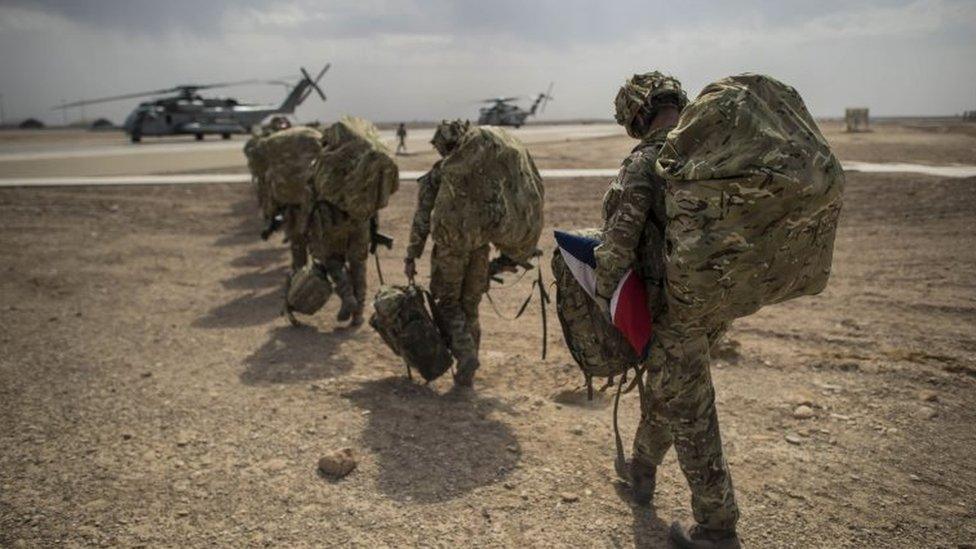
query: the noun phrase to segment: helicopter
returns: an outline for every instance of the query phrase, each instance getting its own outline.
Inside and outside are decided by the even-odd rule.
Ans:
[[[490,106],[479,108],[478,125],[512,126],[518,128],[523,125],[528,117],[540,112],[544,112],[546,104],[552,99],[551,94],[554,83],[550,83],[547,92],[538,94],[527,111],[510,103],[520,98],[516,97],[501,97],[483,100],[479,102],[491,104]]]
[[[180,85],[172,88],[80,101],[59,105],[53,109],[63,109],[140,97],[173,94],[140,103],[126,118],[123,127],[133,143],[139,143],[144,136],[193,135],[199,142],[208,134],[219,134],[224,139],[230,139],[232,134],[249,133],[267,117],[276,114],[291,114],[314,90],[324,102],[327,97],[317,83],[330,67],[332,63],[327,63],[314,79],[304,68],[300,68],[302,78],[293,86],[281,80],[249,80],[201,85]],[[282,84],[291,88],[281,105],[264,105],[241,103],[232,98],[204,98],[197,91],[255,83]]]

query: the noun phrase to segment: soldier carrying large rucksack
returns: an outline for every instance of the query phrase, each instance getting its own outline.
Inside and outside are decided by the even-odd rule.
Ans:
[[[309,243],[309,251],[314,261],[292,279],[287,296],[287,310],[312,314],[324,305],[333,288],[343,302],[337,318],[341,321],[350,320],[352,325],[357,326],[363,322],[366,285],[366,262],[371,246],[380,236],[376,231],[378,211],[387,205],[390,197],[399,187],[399,170],[373,124],[361,118],[344,117],[322,132],[320,152],[315,159],[308,189],[311,206],[305,233]]]
[[[658,73],[636,75],[621,88],[616,101],[617,121],[642,142],[625,162],[605,201],[606,222],[595,251],[595,303],[610,317],[612,301],[625,273],[633,271],[644,281],[648,307],[653,317],[653,332],[645,356],[607,353],[575,330],[586,329],[579,312],[593,305],[582,298],[571,277],[557,275],[559,311],[574,356],[591,376],[620,373],[636,358],[647,377],[641,400],[642,412],[629,475],[636,501],[647,504],[653,496],[657,468],[673,444],[691,489],[694,525],[672,524],[671,537],[680,547],[738,547],[735,527],[739,514],[720,439],[714,392],[709,371],[710,348],[733,319],[753,313],[764,305],[822,291],[828,279],[844,180],[843,171],[796,91],[769,77],[749,74],[725,78],[706,87],[695,101],[687,106],[677,81]]]
[[[457,362],[455,384],[470,387],[479,364],[480,328],[478,308],[489,281],[489,253],[491,245],[495,245],[503,259],[494,263],[509,270],[513,264],[524,263],[535,254],[542,226],[544,192],[541,177],[524,145],[500,128],[474,127],[460,120],[440,123],[431,142],[443,157],[418,183],[418,201],[404,267],[406,275],[412,282],[416,273],[416,260],[422,254],[428,235],[432,236],[430,296],[432,319]],[[378,315],[373,325],[382,333],[407,332],[388,324],[396,317],[380,315],[381,303],[374,303]],[[415,298],[407,299],[408,288],[401,288],[399,294],[389,292],[377,297],[407,303],[421,303]],[[408,345],[391,345],[396,352]]]

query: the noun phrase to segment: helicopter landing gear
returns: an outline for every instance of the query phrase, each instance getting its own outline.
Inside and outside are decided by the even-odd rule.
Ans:
[[[130,136],[130,139],[131,143],[140,143],[141,141],[141,134],[137,132],[133,132]]]
[[[231,134],[229,133],[223,133],[222,132],[221,137],[223,140],[227,140],[231,139]]]
[[[204,134],[200,133],[196,133],[195,136],[196,141],[203,141],[204,139]]]

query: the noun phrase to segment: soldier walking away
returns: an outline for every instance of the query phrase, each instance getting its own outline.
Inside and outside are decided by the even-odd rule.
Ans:
[[[323,131],[322,150],[313,167],[314,174],[310,180],[314,197],[307,229],[310,255],[322,266],[324,273],[331,281],[342,302],[337,321],[351,320],[351,327],[363,324],[366,292],[366,264],[371,245],[390,245],[389,239],[378,232],[378,211],[387,205],[389,197],[398,189],[398,170],[387,148],[381,141],[374,125],[367,120],[351,117],[345,117]]]
[[[396,135],[398,139],[398,142],[395,153],[396,155],[405,154],[407,151],[405,140],[407,136],[407,131],[404,123],[400,123],[396,131]]]
[[[480,362],[478,357],[481,335],[478,309],[489,280],[489,260],[490,244],[471,235],[456,235],[449,241],[435,240],[431,256],[431,276],[430,289],[441,330],[449,336],[451,350],[458,364],[454,379],[456,386],[471,387]],[[416,275],[416,259],[422,256],[427,238],[431,231],[431,219],[441,186],[442,161],[437,162],[430,171],[419,179],[417,208],[413,220],[404,266],[404,274],[412,281]],[[444,159],[457,150],[462,139],[470,131],[475,131],[468,122],[457,121],[444,121],[437,128],[431,143]],[[482,218],[479,212],[450,212],[471,219]],[[511,261],[502,261],[498,270],[515,271]],[[481,203],[470,201],[470,207],[484,207]]]
[[[321,149],[320,143],[321,135],[317,130],[306,127],[291,128],[286,118],[278,116],[265,136],[253,138],[245,146],[245,153],[256,185],[259,203],[267,226],[261,233],[262,239],[267,240],[277,229],[282,229],[291,249],[292,261],[292,270],[296,271],[304,266],[307,260],[307,240],[305,234],[311,203],[311,192],[306,182],[311,174],[311,164]]]
[[[604,240],[596,249],[596,294],[602,309],[609,315],[609,300],[625,272],[634,267],[644,280],[655,327],[647,362],[646,398],[642,399],[641,421],[634,442],[634,456],[630,466],[634,501],[645,506],[652,501],[657,469],[672,444],[691,490],[695,524],[672,523],[670,536],[678,546],[696,548],[739,547],[735,526],[739,516],[729,471],[723,453],[716,410],[714,390],[709,371],[709,350],[728,325],[714,325],[704,333],[688,332],[668,319],[664,296],[665,181],[655,173],[655,163],[669,130],[676,126],[680,112],[689,102],[677,79],[655,72],[635,75],[621,87],[615,99],[616,119],[639,144],[622,164],[618,178],[612,184],[604,199]]]

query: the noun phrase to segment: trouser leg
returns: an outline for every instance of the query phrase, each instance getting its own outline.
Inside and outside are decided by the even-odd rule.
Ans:
[[[490,247],[486,245],[473,251],[470,255],[466,266],[462,286],[461,305],[465,318],[467,329],[473,341],[475,355],[477,355],[480,348],[481,333],[479,315],[479,306],[483,295],[487,289],[489,258]]]
[[[449,337],[451,350],[460,364],[477,357],[477,347],[469,329],[461,298],[468,261],[468,254],[447,251],[435,245],[431,260],[431,278],[430,289],[441,325]]]
[[[666,418],[681,467],[689,484],[692,494],[692,506],[695,520],[707,528],[718,529],[734,529],[739,516],[730,475],[723,453],[715,401],[715,395],[709,368],[709,337],[705,330],[676,329],[665,324],[657,329],[658,344],[652,349],[663,353],[664,364],[658,380],[653,385],[654,393],[649,398],[660,399],[661,417]]]

